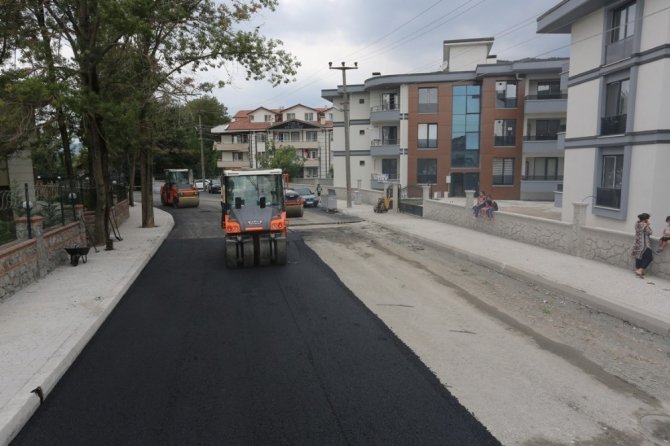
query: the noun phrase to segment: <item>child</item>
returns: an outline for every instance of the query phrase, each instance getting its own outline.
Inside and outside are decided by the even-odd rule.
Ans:
[[[657,250],[656,251],[657,254],[659,254],[663,251],[664,247],[668,244],[668,240],[670,239],[670,216],[668,216],[665,220],[667,224],[663,231],[663,233],[660,239],[659,246]]]

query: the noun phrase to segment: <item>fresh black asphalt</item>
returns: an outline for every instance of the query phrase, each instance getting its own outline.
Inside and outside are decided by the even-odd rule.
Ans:
[[[222,238],[168,238],[78,359],[12,443],[18,445],[497,445],[498,441],[452,396],[425,365],[339,281],[333,272],[292,232],[290,237],[288,266],[229,270],[224,267]],[[181,213],[174,213],[178,228]]]

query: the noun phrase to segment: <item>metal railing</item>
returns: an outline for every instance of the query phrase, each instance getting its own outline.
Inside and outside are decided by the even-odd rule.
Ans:
[[[525,96],[526,101],[527,100],[550,100],[567,99],[568,95],[567,94],[557,93],[552,93],[550,94],[543,94],[537,95],[539,94]]]
[[[72,222],[77,220],[75,205],[82,205],[88,209],[95,209],[97,199],[94,185],[85,181],[78,181],[73,188],[64,182],[41,184],[36,184],[32,193],[29,189],[27,183],[22,186],[14,185],[12,189],[6,190],[0,190],[0,245],[16,240],[16,232],[15,219],[21,217],[27,217],[28,238],[32,238],[31,216],[42,216],[42,226],[45,230]],[[126,185],[114,183],[111,188],[112,202],[117,202],[128,198],[128,189]]]

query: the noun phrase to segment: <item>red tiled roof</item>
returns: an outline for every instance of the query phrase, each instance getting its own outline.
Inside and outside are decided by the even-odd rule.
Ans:
[[[262,121],[258,122],[251,122],[249,119],[249,115],[257,111],[262,109],[270,111],[276,114],[280,114],[285,111],[296,107],[301,106],[318,111],[320,114],[333,107],[308,107],[301,104],[297,104],[286,109],[272,109],[265,107],[261,107],[251,110],[240,110],[235,113],[225,132],[257,131],[261,131],[269,128],[270,127],[281,123],[281,121],[269,122]],[[310,123],[323,128],[333,128],[333,121],[325,121],[323,125],[319,122],[310,122]]]

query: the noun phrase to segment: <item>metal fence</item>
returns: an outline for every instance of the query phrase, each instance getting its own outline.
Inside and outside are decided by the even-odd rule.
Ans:
[[[41,216],[43,220],[42,225],[45,230],[58,226],[62,226],[76,220],[75,205],[84,205],[85,209],[96,209],[96,190],[93,184],[83,181],[79,181],[73,186],[64,182],[35,185],[34,194],[30,192],[28,185],[16,186],[8,190],[0,190],[0,245],[16,240],[15,219],[21,217]],[[122,184],[112,184],[112,201],[116,202],[128,198],[128,187]],[[32,236],[31,231],[30,218],[28,218],[28,235]]]

